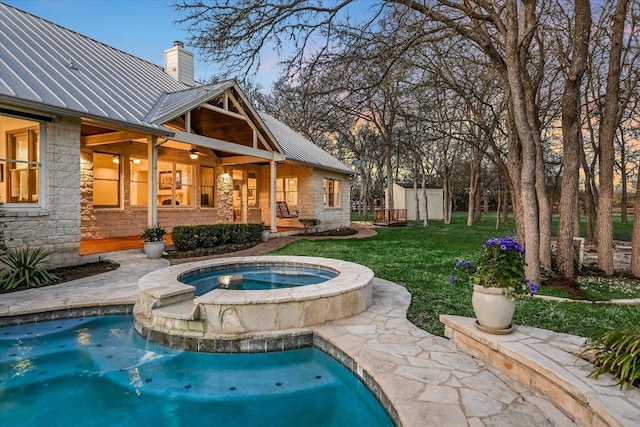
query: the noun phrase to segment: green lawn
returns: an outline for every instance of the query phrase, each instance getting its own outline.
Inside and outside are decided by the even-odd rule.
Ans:
[[[486,214],[485,221],[472,227],[467,227],[465,214],[455,214],[451,225],[445,225],[441,222],[432,221],[427,229],[416,223],[410,223],[407,227],[387,228],[377,228],[378,235],[372,238],[339,240],[335,239],[310,241],[302,239],[272,253],[280,255],[308,255],[342,259],[365,265],[372,269],[377,277],[405,285],[412,295],[412,302],[408,318],[418,326],[434,334],[443,335],[443,328],[438,319],[439,314],[452,314],[474,317],[471,305],[471,287],[460,283],[450,284],[448,280],[453,271],[456,260],[469,258],[488,237],[513,235],[513,224],[504,226],[499,232],[495,232],[495,216]],[[514,323],[585,336],[589,336],[599,329],[626,324],[640,324],[640,307],[624,307],[595,304],[553,303],[526,298],[518,300]]]

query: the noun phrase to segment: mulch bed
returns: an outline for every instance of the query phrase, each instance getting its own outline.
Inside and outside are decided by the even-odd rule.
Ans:
[[[331,230],[317,233],[310,233],[306,234],[307,236],[330,237],[336,237],[349,236],[353,235],[358,234],[358,230],[350,228],[343,228],[339,229]]]
[[[63,267],[50,270],[49,271],[59,277],[59,279],[42,287],[54,285],[70,281],[87,277],[117,269],[120,265],[117,263],[109,261],[101,261],[97,262],[67,267]],[[28,289],[26,286],[21,286],[9,290],[0,288],[0,294],[15,292]]]
[[[543,286],[547,286],[567,293],[571,295],[572,299],[583,300],[588,299],[584,291],[578,287],[577,282],[572,278],[563,277],[554,277],[547,280],[543,282]]]

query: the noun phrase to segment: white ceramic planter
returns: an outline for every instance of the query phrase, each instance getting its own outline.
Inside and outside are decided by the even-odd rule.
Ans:
[[[484,332],[505,334],[510,331],[512,321],[515,310],[515,298],[504,294],[504,289],[500,288],[485,287],[474,284],[474,290],[472,298],[472,304],[479,325]]]
[[[162,257],[164,250],[165,244],[165,240],[158,242],[144,242],[144,251],[149,259],[158,259]]]
[[[270,236],[270,231],[268,230],[263,230],[261,236],[261,240],[262,242],[266,242],[269,240]]]

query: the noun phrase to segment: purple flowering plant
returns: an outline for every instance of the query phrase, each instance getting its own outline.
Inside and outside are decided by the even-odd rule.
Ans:
[[[524,249],[514,237],[499,237],[487,240],[480,249],[475,260],[459,260],[454,267],[456,272],[449,279],[450,283],[454,283],[462,276],[471,276],[471,284],[487,287],[493,287],[504,288],[506,293],[513,296],[524,295],[534,295],[538,289],[537,285],[525,277],[525,268]]]

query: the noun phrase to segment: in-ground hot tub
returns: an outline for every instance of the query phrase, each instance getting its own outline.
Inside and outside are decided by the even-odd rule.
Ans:
[[[312,346],[312,326],[335,320],[353,316],[367,309],[372,304],[372,286],[373,272],[366,267],[345,261],[316,257],[260,256],[216,259],[172,266],[148,274],[139,280],[140,295],[134,309],[136,331],[146,338],[172,347],[215,352],[255,352],[280,350]],[[180,282],[196,275],[206,275],[219,270],[242,270],[243,267],[252,268],[272,267],[282,271],[301,269],[333,274],[336,276],[318,284],[263,290],[238,290],[217,286],[200,296],[195,297],[195,287]],[[217,279],[223,285],[225,280]]]

